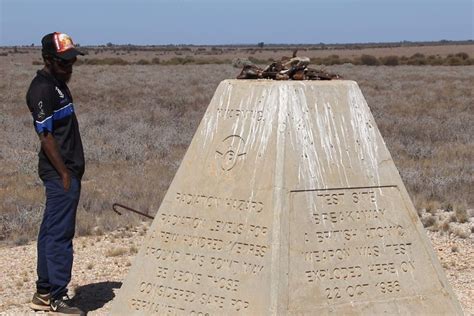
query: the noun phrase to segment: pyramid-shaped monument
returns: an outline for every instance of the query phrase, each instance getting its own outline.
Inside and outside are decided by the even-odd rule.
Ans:
[[[327,81],[226,80],[220,83],[126,279],[112,307],[113,315],[324,315],[393,315],[463,314],[461,309],[447,281],[359,87],[355,82],[342,80]]]

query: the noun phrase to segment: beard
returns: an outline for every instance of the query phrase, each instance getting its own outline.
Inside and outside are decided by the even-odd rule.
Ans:
[[[68,73],[64,72],[58,73],[60,72],[56,72],[54,75],[57,80],[63,83],[68,83],[70,80],[72,76],[72,72]]]
[[[66,68],[66,69],[53,65],[54,66],[50,68],[50,70],[53,76],[59,81],[63,83],[67,83],[70,81],[72,74],[72,67]]]

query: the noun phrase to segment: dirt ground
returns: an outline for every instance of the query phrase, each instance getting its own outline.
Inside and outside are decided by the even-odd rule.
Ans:
[[[119,290],[148,227],[148,223],[144,223],[140,226],[133,228],[123,228],[106,235],[98,236],[80,237],[75,239],[75,260],[73,270],[73,278],[70,289],[78,306],[87,311],[89,315],[106,315],[110,310],[111,303]],[[0,274],[2,278],[0,285],[0,315],[36,315],[28,307],[34,288],[36,253],[35,242],[22,246],[0,248]],[[429,237],[439,257],[448,279],[463,308],[466,315],[474,315],[474,237],[462,238],[437,232],[428,232]],[[35,313],[41,315],[46,313]]]

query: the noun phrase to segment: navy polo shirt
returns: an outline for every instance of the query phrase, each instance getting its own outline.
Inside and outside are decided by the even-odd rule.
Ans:
[[[31,83],[27,93],[26,99],[28,107],[33,117],[33,122],[35,129],[38,134],[47,133],[51,133],[54,137],[57,143],[60,154],[66,166],[73,176],[81,179],[84,173],[85,163],[82,143],[79,131],[78,122],[75,114],[72,96],[66,84],[58,81],[50,74],[43,70],[39,70],[36,76]],[[39,154],[38,172],[41,179],[44,180],[61,178],[41,147]]]

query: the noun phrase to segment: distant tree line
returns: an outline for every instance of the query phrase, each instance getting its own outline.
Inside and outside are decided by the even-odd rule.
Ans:
[[[437,55],[426,56],[420,53],[417,53],[409,57],[405,56],[389,56],[377,57],[365,54],[352,58],[347,58],[336,55],[332,55],[325,57],[321,57],[311,58],[311,64],[320,65],[330,65],[351,64],[356,65],[379,66],[383,65],[388,66],[409,65],[422,66],[426,65],[439,66],[455,66],[474,65],[474,59],[464,52],[455,54],[451,54],[444,57]],[[134,64],[141,65],[181,65],[192,64],[196,65],[203,64],[233,64],[232,60],[226,58],[212,57],[178,56],[163,60],[157,57],[152,58],[151,60],[143,59],[136,61],[131,61],[118,57],[94,58],[87,57],[78,60],[76,65],[130,65]],[[250,56],[246,59],[251,63],[260,65],[269,64],[275,61],[274,59],[261,59]],[[32,63],[36,65],[42,64],[42,61],[37,60]]]
[[[474,59],[470,57],[467,53],[462,52],[455,54],[450,54],[445,57],[443,57],[436,55],[425,56],[425,54],[417,53],[409,57],[405,56],[390,56],[376,57],[372,55],[368,55],[364,54],[358,57],[352,58],[341,58],[337,55],[331,55],[327,57],[322,57],[312,58],[311,61],[313,64],[326,65],[333,65],[349,63],[356,65],[361,65],[376,66],[383,65],[387,66],[410,65],[422,66],[423,65],[442,65],[451,66],[474,65]]]

